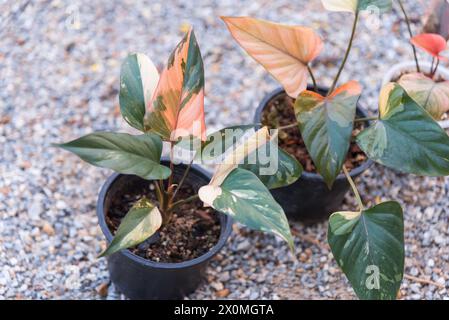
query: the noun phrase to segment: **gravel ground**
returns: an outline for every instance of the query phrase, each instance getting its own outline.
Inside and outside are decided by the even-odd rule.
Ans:
[[[95,214],[95,204],[99,188],[110,172],[87,165],[74,156],[50,147],[50,143],[69,140],[95,130],[131,131],[119,116],[117,91],[120,63],[129,52],[138,51],[148,53],[161,68],[188,23],[194,26],[201,47],[206,69],[206,106],[208,129],[212,131],[223,126],[252,121],[253,112],[263,95],[278,86],[264,70],[249,58],[235,45],[218,16],[223,15],[248,15],[274,20],[316,27],[326,40],[326,47],[314,67],[321,84],[329,85],[348,38],[351,22],[347,14],[323,12],[319,1],[256,0],[136,1],[1,1],[0,6],[0,256],[0,298],[17,299],[117,299],[124,298],[109,282],[105,260],[95,258],[105,245]],[[274,238],[236,226],[231,240],[208,270],[209,281],[188,298],[194,299],[234,298],[241,299],[354,299],[354,295],[335,263],[326,243],[327,223],[308,227],[294,223],[298,260],[294,260],[283,243]],[[399,174],[376,165],[358,181],[367,202],[397,198],[405,207],[406,247],[406,276],[401,289],[402,299],[443,299],[449,297],[448,197],[449,179],[431,179]],[[390,66],[401,59],[412,59],[405,37],[405,26],[396,12],[384,16],[378,29],[372,16],[363,18],[348,65],[341,81],[356,78],[365,88],[361,102],[372,113],[376,112],[376,98],[382,76]],[[417,29],[422,12],[422,1],[405,1]],[[348,194],[346,207],[354,207],[354,199]]]

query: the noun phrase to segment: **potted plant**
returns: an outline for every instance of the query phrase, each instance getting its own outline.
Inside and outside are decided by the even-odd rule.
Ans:
[[[251,228],[275,234],[285,240],[293,249],[293,242],[288,223],[282,208],[276,203],[264,183],[252,171],[242,168],[244,164],[254,171],[260,164],[257,160],[246,164],[243,160],[248,159],[266,144],[272,145],[272,138],[266,127],[253,132],[230,144],[232,148],[227,147],[223,162],[218,165],[213,176],[193,164],[194,156],[188,164],[178,163],[176,147],[190,139],[200,143],[200,148],[192,149],[197,151],[215,150],[212,156],[220,154],[222,150],[215,151],[225,143],[215,135],[207,138],[204,117],[204,74],[202,58],[194,33],[191,29],[183,38],[169,57],[167,65],[160,75],[151,60],[143,54],[130,54],[122,65],[120,85],[120,106],[122,115],[129,124],[143,133],[139,135],[108,132],[96,132],[58,146],[75,154],[90,164],[116,171],[106,182],[102,188],[97,202],[97,212],[99,223],[108,243],[107,248],[99,255],[107,257],[111,280],[127,297],[135,299],[161,299],[180,298],[193,291],[199,284],[207,264],[225,244],[231,232],[232,220],[237,221]],[[161,160],[163,142],[170,148],[170,158]],[[284,177],[270,179],[271,183],[286,183]]]
[[[398,81],[413,99],[428,111],[440,124],[444,128],[449,128],[449,69],[443,66],[440,62],[448,60],[440,54],[447,49],[447,41],[449,38],[449,3],[445,0],[434,0],[431,6],[422,33],[415,36],[413,35],[409,19],[405,8],[401,0],[397,0],[398,4],[404,16],[410,37],[410,41],[414,57],[414,61],[405,61],[397,64],[388,70],[383,79],[383,85],[393,81],[394,82]],[[430,61],[419,61],[417,53],[417,48],[423,50],[432,57]]]
[[[352,12],[355,16],[352,35],[345,57],[332,86],[329,90],[324,90],[316,85],[310,63],[317,55],[322,47],[320,38],[309,28],[282,25],[246,17],[223,17],[224,21],[239,44],[281,82],[286,92],[293,101],[287,107],[295,115],[290,124],[279,122],[277,129],[283,131],[297,127],[311,158],[322,177],[321,183],[332,188],[342,170],[357,199],[358,208],[351,212],[336,211],[329,217],[328,241],[336,261],[348,279],[358,297],[362,299],[395,299],[403,277],[404,267],[404,234],[403,211],[398,201],[386,201],[367,207],[359,193],[345,161],[356,123],[366,124],[355,135],[355,143],[368,158],[382,165],[407,173],[426,176],[449,176],[449,137],[428,112],[413,99],[408,94],[400,84],[390,83],[383,87],[379,97],[379,116],[367,118],[356,118],[357,101],[363,88],[354,80],[337,87],[337,82],[349,54],[360,11],[374,5],[382,12],[389,10],[392,4],[389,0],[358,1],[321,0],[328,10]],[[307,90],[307,73],[313,80],[312,90]],[[289,204],[305,200],[290,196]],[[311,188],[303,183],[302,188]],[[322,201],[321,206],[327,205]]]
[[[286,152],[300,162],[304,170],[302,176],[294,183],[289,186],[272,190],[272,194],[281,205],[289,218],[307,223],[319,222],[327,219],[329,215],[340,207],[350,186],[341,169],[344,162],[350,173],[352,178],[357,178],[374,163],[367,158],[357,145],[354,138],[360,130],[369,125],[369,118],[358,102],[362,89],[358,82],[352,81],[337,88],[338,81],[348,58],[356,31],[360,11],[370,7],[373,1],[365,1],[357,8],[347,49],[339,69],[330,88],[321,87],[314,76],[311,64],[320,53],[323,47],[322,39],[313,29],[301,26],[290,26],[247,17],[222,17],[235,40],[283,86],[265,97],[256,111],[254,122],[273,128],[284,127],[279,134],[279,152]],[[323,116],[316,115],[314,121],[319,121],[320,137],[306,128],[296,125],[297,118],[302,113],[299,106],[295,105],[295,98],[307,89],[307,95],[315,97],[320,106],[317,110],[322,113],[331,106],[342,104],[347,107],[347,112],[344,116],[348,118],[343,136],[331,138],[331,134],[334,129],[325,125],[333,115]],[[329,10],[352,10],[352,1],[346,2],[340,7],[333,1],[322,1]],[[312,148],[318,141],[324,141],[319,148]],[[391,6],[383,4],[381,11],[387,11]],[[312,81],[313,85],[307,85],[308,76]],[[332,141],[327,145],[325,137]],[[326,153],[325,158],[321,157],[321,153]],[[358,118],[353,121],[354,115]]]

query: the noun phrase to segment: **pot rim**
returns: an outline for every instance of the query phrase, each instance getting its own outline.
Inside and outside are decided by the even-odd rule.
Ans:
[[[232,218],[222,213],[217,211],[219,215],[223,215],[223,219],[220,219],[221,229],[220,235],[217,243],[206,253],[194,259],[186,261],[174,263],[158,262],[146,259],[137,255],[126,249],[124,249],[113,254],[121,254],[138,263],[149,267],[163,269],[172,269],[189,268],[203,263],[215,256],[225,245],[232,231],[233,222]],[[106,198],[106,195],[112,184],[116,181],[119,176],[126,176],[126,174],[116,173],[112,173],[102,186],[98,197],[96,209],[99,225],[109,245],[112,240],[113,236],[106,223],[104,211],[104,202]],[[202,168],[194,164],[191,168],[192,171],[195,171],[207,179],[210,179],[210,174]]]
[[[408,69],[412,69],[414,73],[416,66],[416,61],[409,60],[411,61],[406,61],[396,64],[390,68],[388,70],[383,78],[382,82],[382,86],[384,86],[390,82],[396,76],[401,72]],[[441,76],[447,80],[449,80],[449,68],[442,65],[440,65],[437,71],[437,75]],[[437,121],[443,129],[449,128],[449,120],[439,120]],[[419,62],[420,67],[424,67],[430,69],[431,63],[427,61]]]
[[[388,69],[383,78],[382,82],[382,86],[383,86],[392,81],[393,78],[400,72],[408,69],[412,69],[414,73],[415,71],[416,73],[415,67],[416,69],[416,62],[414,61],[410,60],[408,61],[404,61],[396,64]],[[449,79],[449,69],[442,65],[440,65],[436,73],[447,79],[448,81]],[[430,68],[431,67],[431,63],[427,61],[422,61],[420,62],[419,63],[420,67]]]
[[[267,94],[257,108],[255,113],[254,122],[258,124],[261,123],[261,115],[266,106],[271,100],[280,95],[285,93],[284,87],[278,87],[278,88]],[[350,171],[350,177],[354,178],[360,175],[374,164],[374,161],[368,158],[367,160],[359,166],[355,168]],[[313,173],[303,170],[301,177],[304,177],[310,180],[315,180],[324,181],[321,175],[317,173]],[[357,102],[357,110],[364,116],[368,116],[362,107]],[[336,179],[346,179],[345,174],[339,174]],[[319,86],[318,87],[319,90],[327,91],[325,87]],[[370,125],[371,120],[366,122]]]

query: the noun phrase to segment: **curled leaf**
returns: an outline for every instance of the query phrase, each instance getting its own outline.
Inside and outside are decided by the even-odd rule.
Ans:
[[[237,145],[232,148],[226,153],[223,161],[217,168],[209,184],[216,186],[220,186],[229,174],[242,163],[245,158],[250,154],[265,144],[270,141],[269,131],[267,127],[263,127],[252,134],[248,137],[243,137],[241,142]]]
[[[282,84],[289,96],[296,98],[298,94],[306,89],[307,85],[308,72],[307,65],[317,57],[323,48],[323,44],[321,38],[311,29],[306,27],[285,25],[248,17],[222,17],[235,40],[246,50],[248,54],[261,64],[272,76]]]
[[[269,191],[256,175],[250,171],[238,167],[248,156],[270,141],[269,131],[267,127],[263,127],[248,137],[242,137],[242,142],[235,147],[228,150],[224,158],[223,163],[218,166],[209,184],[200,188],[198,194],[200,198],[206,206],[210,206],[219,211],[232,217],[236,220],[250,228],[275,234],[287,241],[291,249],[293,249],[293,241],[286,216],[282,208],[274,199]]]

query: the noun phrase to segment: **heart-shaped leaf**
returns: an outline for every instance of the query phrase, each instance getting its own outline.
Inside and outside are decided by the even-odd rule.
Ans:
[[[447,41],[441,35],[437,34],[432,34],[428,33],[426,34],[421,34],[416,36],[411,39],[411,43],[417,47],[422,49],[434,57],[441,60],[446,60],[445,56],[440,56],[441,52],[445,51],[447,47]]]
[[[367,300],[391,300],[396,298],[403,277],[404,265],[404,234],[403,213],[400,204],[393,201],[388,201],[361,212],[337,212],[331,215],[329,222],[328,241],[336,261],[347,277],[358,297]]]
[[[114,238],[108,247],[99,257],[108,256],[120,250],[132,247],[144,241],[154,234],[162,226],[162,217],[158,208],[151,203],[148,199],[144,197],[135,203],[133,206],[122,220],[120,225],[116,232]]]
[[[240,168],[236,168],[230,173],[219,187],[213,185],[203,186],[199,191],[200,199],[217,210],[230,216],[237,221],[252,229],[272,233],[279,236],[287,242],[292,251],[294,244],[287,219],[282,208],[273,198],[270,192],[258,178],[251,172]]]
[[[330,189],[341,170],[349,149],[357,103],[362,90],[360,84],[355,81],[351,81],[335,90],[330,96],[324,97],[317,93],[310,91],[304,91],[298,97],[295,103],[295,111],[301,133],[309,153],[316,166],[318,171],[323,177]]]
[[[300,163],[294,158],[282,150],[278,148],[277,142],[272,139],[269,143],[265,144],[265,147],[261,147],[250,154],[243,160],[239,167],[253,172],[269,189],[279,188],[290,184],[296,181],[302,173],[303,169]],[[243,125],[239,126],[234,126],[222,129],[208,136],[202,151],[202,161],[220,161],[227,153],[232,148],[238,145],[243,139],[254,131],[255,125]]]
[[[392,0],[321,0],[323,5],[327,10],[334,11],[352,12],[354,13],[358,11],[369,10],[379,10],[379,13],[387,12],[391,10],[392,6]]]
[[[67,143],[56,145],[77,155],[85,161],[93,165],[114,170],[114,171],[125,174],[134,174],[148,180],[157,179],[165,179],[169,177],[170,173],[170,169],[160,164],[160,160],[162,149],[162,141],[157,135],[149,133],[138,136],[134,136],[123,133],[97,132],[85,136]]]
[[[380,97],[380,119],[376,121],[368,128],[362,131],[357,137],[357,142],[361,149],[373,160],[388,167],[407,173],[430,176],[444,176],[449,175],[449,136],[428,113],[411,98],[400,85],[391,83],[383,88]]]
[[[274,23],[268,21],[256,19],[248,17],[222,17],[235,40],[257,61],[275,78],[282,84],[288,95],[294,98],[307,87],[308,69],[307,64],[315,59],[321,51],[323,47],[322,39],[310,28],[299,26],[291,26]]]
[[[415,73],[411,74],[406,74],[401,77],[398,83],[405,89],[408,95],[412,98],[422,107],[430,113],[435,120],[441,120],[442,115],[449,110],[449,81],[436,82],[421,73]]]
[[[128,56],[122,65],[120,77],[120,92],[119,96],[120,108],[123,118],[133,127],[142,131],[144,130],[144,126],[143,122],[145,113],[145,107],[150,101],[159,80],[159,73],[151,60],[145,55],[140,53],[136,53]]]
[[[440,35],[447,40],[449,40],[449,2],[446,0],[434,0],[429,10],[429,14],[426,20],[425,27],[424,25],[423,31],[426,33],[435,33]]]
[[[206,137],[205,132],[204,107],[204,70],[202,58],[194,32],[191,29],[184,37],[171,54],[166,67],[162,73],[156,90],[148,107],[145,117],[145,129],[159,134],[164,140],[176,142],[179,137],[191,136],[196,137],[204,141]]]

